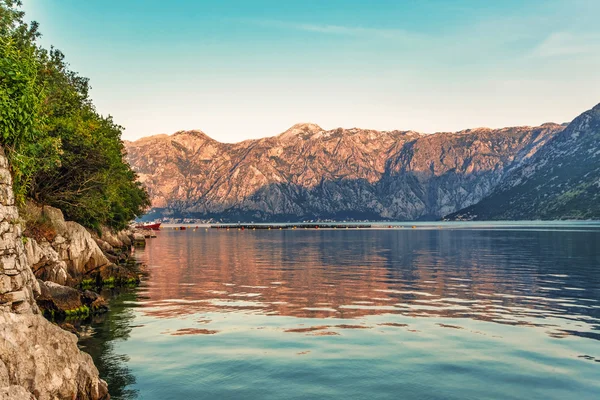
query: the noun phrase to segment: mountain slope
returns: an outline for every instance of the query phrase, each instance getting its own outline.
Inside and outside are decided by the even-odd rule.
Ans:
[[[600,104],[575,119],[561,132],[548,142],[532,157],[522,165],[514,169],[490,195],[478,203],[448,216],[448,219],[504,220],[567,219],[600,219]]]
[[[220,218],[226,220],[295,220],[321,218],[360,218],[408,220],[437,218],[475,203],[490,193],[508,171],[527,160],[547,141],[565,127],[554,124],[545,124],[539,127],[519,127],[494,130],[482,128],[452,133],[425,135],[410,131],[380,131],[342,128],[326,131],[314,124],[298,124],[278,136],[231,144],[218,142],[199,131],[183,131],[170,135],[157,135],[126,143],[128,161],[148,188],[155,211],[160,215]]]

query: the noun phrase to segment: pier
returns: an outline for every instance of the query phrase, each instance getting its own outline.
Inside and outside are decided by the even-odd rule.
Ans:
[[[257,230],[268,230],[313,229],[362,229],[371,228],[371,224],[346,224],[324,223],[300,223],[298,224],[217,224],[209,226],[212,229],[224,229]]]

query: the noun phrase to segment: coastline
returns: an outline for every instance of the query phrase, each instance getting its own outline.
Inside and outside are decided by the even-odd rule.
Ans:
[[[78,349],[76,336],[55,323],[69,317],[82,317],[108,311],[105,300],[95,292],[103,287],[137,285],[141,277],[130,257],[133,246],[144,246],[146,239],[144,233],[134,229],[115,233],[103,228],[100,233],[91,232],[77,223],[65,220],[60,210],[46,206],[32,208],[44,223],[44,231],[35,238],[26,236],[31,230],[16,207],[8,161],[0,146],[0,255],[2,259],[0,270],[0,396],[4,399],[70,399],[97,400],[110,398],[106,382],[101,379],[90,355]]]

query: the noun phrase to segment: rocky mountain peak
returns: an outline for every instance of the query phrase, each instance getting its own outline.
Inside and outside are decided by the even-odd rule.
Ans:
[[[198,130],[194,129],[196,130],[186,130],[178,131],[176,132],[172,135],[174,139],[178,137],[184,136],[210,141],[216,141],[202,131]]]
[[[312,123],[299,123],[294,125],[290,128],[278,136],[281,140],[286,140],[298,137],[306,138],[315,134],[324,131],[319,125]]]

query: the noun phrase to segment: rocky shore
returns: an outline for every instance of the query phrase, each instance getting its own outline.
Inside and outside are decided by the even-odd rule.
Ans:
[[[26,205],[26,215],[20,216],[15,204],[10,171],[4,152],[0,149],[0,399],[71,399],[94,400],[110,398],[107,385],[99,376],[90,356],[78,348],[76,335],[66,331],[52,321],[69,317],[107,311],[106,301],[95,292],[106,286],[136,285],[141,278],[130,257],[132,245],[144,246],[146,237],[143,233],[132,229],[120,232],[112,232],[105,228],[93,233],[75,222],[65,220],[61,210],[46,206]]]

